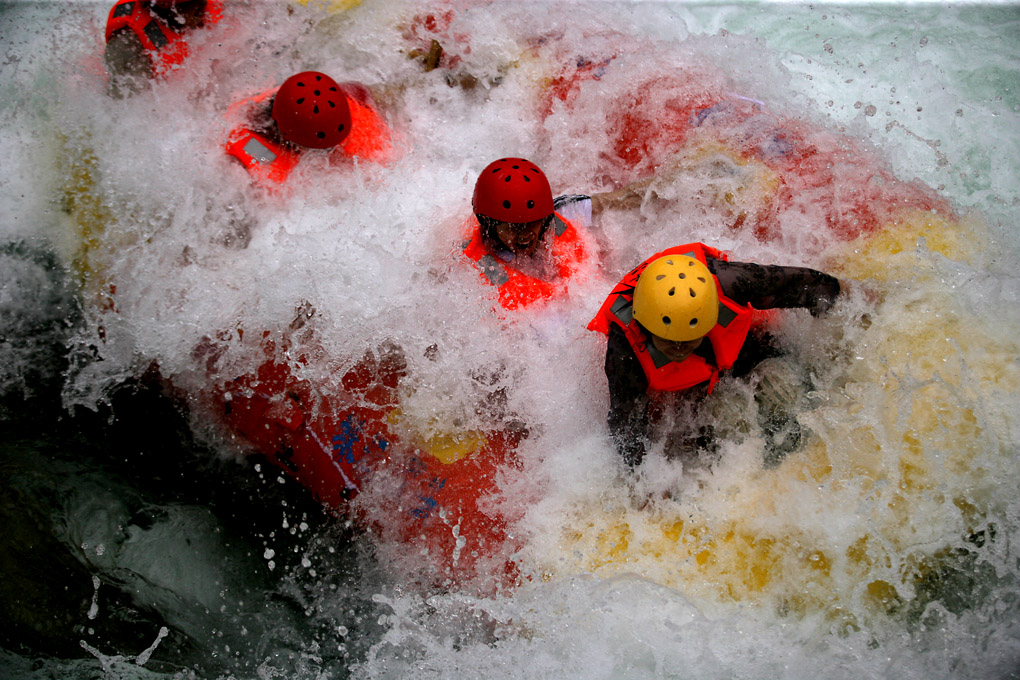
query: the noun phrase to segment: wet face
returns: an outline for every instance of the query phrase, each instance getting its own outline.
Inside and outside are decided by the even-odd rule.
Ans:
[[[655,348],[672,361],[679,362],[683,361],[689,357],[700,345],[704,338],[698,338],[688,341],[671,341],[653,334],[649,334]]]
[[[526,223],[522,226],[501,221],[496,228],[496,233],[500,241],[512,252],[516,255],[532,255],[538,248],[546,219],[541,219]]]

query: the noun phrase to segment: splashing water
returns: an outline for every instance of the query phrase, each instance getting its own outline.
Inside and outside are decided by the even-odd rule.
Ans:
[[[486,506],[510,521],[508,546],[522,585],[499,594],[468,586],[417,587],[425,557],[317,510],[275,467],[259,464],[253,504],[262,492],[261,545],[238,550],[209,508],[133,490],[101,493],[77,467],[54,469],[63,495],[56,534],[87,567],[76,653],[48,654],[48,666],[74,676],[152,677],[193,672],[202,677],[809,677],[1013,677],[1020,662],[1017,584],[1018,379],[1018,122],[1017,11],[1009,7],[698,5],[679,3],[454,3],[425,14],[417,3],[367,1],[361,4],[228,4],[222,25],[197,34],[186,67],[124,99],[108,96],[101,61],[104,6],[12,5],[3,14],[5,103],[4,236],[4,394],[27,398],[50,360],[64,410],[109,409],[121,385],[155,375],[187,410],[195,448],[214,459],[227,487],[253,470],[244,441],[224,427],[209,399],[213,382],[258,370],[266,336],[288,351],[274,358],[328,394],[366,352],[399,345],[409,378],[400,385],[400,426],[431,440],[485,430],[494,418],[524,423],[528,432]],[[764,437],[747,383],[724,380],[718,458],[681,462],[654,448],[637,472],[625,471],[608,438],[602,338],[584,328],[618,277],[652,252],[695,239],[732,251],[736,259],[813,266],[839,276],[847,289],[827,318],[795,312],[776,318],[777,333],[810,378],[811,389],[796,410],[802,441],[783,461],[763,466]],[[544,168],[556,194],[617,192],[627,205],[596,214],[588,231],[600,261],[574,281],[567,297],[502,318],[493,313],[494,295],[458,257],[474,179],[490,159],[526,155]],[[367,85],[395,131],[393,162],[336,164],[311,154],[281,191],[260,192],[223,152],[231,105],[308,67]],[[104,590],[139,591],[157,614],[132,649],[101,647],[86,629],[117,609]],[[396,487],[381,482],[357,498],[359,513],[384,516]],[[16,647],[3,660],[20,677],[39,677]],[[423,69],[422,55],[434,37],[444,48],[437,69]],[[450,518],[455,560],[466,559],[462,526]],[[77,313],[59,273],[65,269],[78,294]]]

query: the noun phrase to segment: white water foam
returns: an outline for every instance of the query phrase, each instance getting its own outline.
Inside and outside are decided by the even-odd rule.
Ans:
[[[88,322],[75,339],[78,359],[65,391],[68,404],[96,405],[116,385],[156,364],[181,390],[196,394],[208,379],[199,346],[221,343],[220,371],[250,372],[259,359],[237,333],[284,332],[301,313],[325,357],[300,369],[317,382],[388,340],[403,346],[417,393],[407,406],[423,420],[474,424],[479,374],[499,368],[497,386],[508,388],[509,407],[536,432],[519,450],[527,475],[506,480],[504,503],[523,505],[521,565],[533,579],[510,597],[489,599],[458,592],[422,594],[383,580],[363,585],[389,613],[357,673],[366,677],[807,677],[823,673],[859,677],[1007,677],[1018,658],[1015,537],[1018,530],[1016,480],[1017,328],[1017,70],[1003,26],[1017,23],[1013,10],[760,5],[705,8],[671,3],[507,3],[459,5],[444,45],[478,82],[471,90],[449,85],[444,70],[426,73],[406,54],[416,3],[370,2],[340,15],[274,3],[238,6],[221,31],[198,38],[190,67],[130,99],[109,99],[98,62],[105,8],[88,3],[59,10],[20,8],[25,35],[9,39],[4,78],[21,96],[5,108],[4,223],[5,237],[55,243],[70,263],[79,249],[81,214],[102,222],[83,291]],[[529,156],[545,169],[556,193],[606,191],[624,171],[606,152],[614,102],[636,80],[679,71],[690,76],[678,94],[713,88],[761,101],[778,117],[825,125],[889,161],[897,177],[936,187],[957,209],[981,214],[911,241],[900,253],[839,244],[815,231],[821,212],[786,216],[784,238],[767,244],[727,226],[728,213],[704,190],[733,180],[707,171],[661,184],[658,201],[606,214],[595,225],[605,264],[579,281],[566,299],[501,322],[491,313],[492,293],[456,257],[474,178],[489,160],[514,153]],[[782,336],[814,374],[819,405],[801,415],[823,444],[773,471],[761,470],[761,437],[727,440],[715,467],[691,470],[654,453],[635,478],[623,469],[606,435],[602,340],[583,328],[621,272],[657,249],[697,238],[734,251],[742,258],[826,267],[855,282],[828,320],[794,314],[781,325]],[[222,151],[228,105],[308,67],[371,86],[398,133],[399,160],[387,167],[330,168],[323,157],[308,158],[283,195],[261,195]],[[585,82],[573,107],[557,102],[543,119],[543,85],[580,57],[613,59],[600,79]],[[91,159],[85,206],[67,216],[59,210],[71,160]],[[707,551],[654,555],[664,527],[680,522]],[[331,630],[350,623],[326,591],[318,605]],[[626,536],[632,558],[613,567],[612,547]],[[113,284],[115,312],[96,303]],[[748,543],[725,542],[727,530]]]

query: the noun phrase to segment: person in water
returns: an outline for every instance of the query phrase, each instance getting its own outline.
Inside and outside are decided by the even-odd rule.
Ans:
[[[676,407],[693,413],[712,392],[723,372],[740,378],[780,355],[768,333],[764,310],[783,308],[808,308],[813,316],[827,313],[841,290],[839,279],[809,268],[729,261],[727,254],[699,242],[670,248],[652,256],[626,274],[609,295],[587,328],[608,336],[605,363],[610,395],[609,426],[617,451],[632,468],[642,462],[649,440],[650,422],[655,419],[653,404],[660,405],[664,396],[673,393]],[[790,393],[797,391],[788,375],[775,380],[759,378],[760,393],[755,395],[771,425],[764,427],[770,451],[789,451],[790,415],[778,414],[776,406],[790,401]],[[709,426],[679,434],[689,448],[711,448],[713,433]]]
[[[466,227],[467,237],[462,253],[479,271],[485,281],[497,288],[500,305],[507,310],[518,309],[561,294],[566,284],[592,255],[593,248],[589,245],[578,222],[590,220],[591,201],[588,196],[576,195],[554,197],[547,177],[537,165],[527,159],[510,157],[494,161],[483,169],[475,184],[472,202],[473,214]]]
[[[187,37],[191,31],[218,22],[222,15],[222,0],[121,0],[113,5],[108,16],[105,32],[106,45],[104,53],[104,61],[110,77],[110,91],[116,98],[139,91],[145,82],[165,75],[184,61],[189,53]]]
[[[239,160],[258,183],[283,183],[307,150],[330,150],[330,161],[341,161],[356,158],[377,162],[386,162],[392,149],[390,129],[375,105],[372,95],[366,86],[355,83],[339,83],[326,74],[316,71],[305,71],[291,76],[278,87],[237,103],[230,111],[241,111],[242,123],[231,132],[226,147],[227,153]]]

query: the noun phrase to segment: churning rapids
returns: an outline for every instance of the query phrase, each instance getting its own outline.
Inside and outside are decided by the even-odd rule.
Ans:
[[[1020,362],[1020,39],[1020,11],[1008,5],[695,5],[677,2],[485,2],[337,1],[332,4],[226,1],[222,21],[194,32],[185,64],[131,96],[111,97],[101,55],[108,6],[91,1],[0,5],[2,168],[0,172],[0,384],[2,388],[2,675],[14,678],[421,678],[1016,678],[1020,667]],[[840,276],[846,291],[825,318],[794,311],[774,320],[783,343],[811,377],[812,390],[795,413],[804,437],[783,460],[765,461],[762,427],[738,414],[754,408],[750,384],[732,381],[729,413],[713,415],[722,437],[717,455],[677,459],[656,448],[635,472],[620,462],[605,427],[604,338],[585,327],[619,276],[653,252],[693,240],[733,252],[736,259],[811,266]],[[430,555],[394,539],[384,522],[399,500],[400,470],[359,495],[349,515],[330,513],[226,424],[211,395],[231,377],[254,374],[268,355],[329,398],[344,399],[343,379],[361,361],[396,349],[407,364],[393,418],[422,441],[464,442],[468,434],[510,427],[527,431],[483,506],[506,523],[507,544],[491,565],[510,559],[520,583],[494,590],[483,572],[466,582],[427,578]],[[559,299],[508,315],[494,312],[494,293],[460,255],[473,182],[486,163],[504,156],[526,156],[544,168],[556,196],[632,190],[629,201],[591,216],[586,231],[599,256]],[[393,131],[394,155],[387,163],[340,162],[312,153],[279,191],[261,191],[223,150],[233,104],[308,68],[368,87]]]

